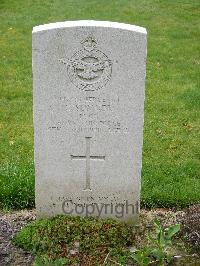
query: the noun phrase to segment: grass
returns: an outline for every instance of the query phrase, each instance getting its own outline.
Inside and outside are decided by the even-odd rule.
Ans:
[[[50,262],[61,260],[61,258],[66,260],[64,265],[77,265],[77,263],[81,261],[85,265],[103,265],[103,261],[110,250],[113,249],[112,253],[117,254],[118,252],[126,254],[125,250],[121,251],[133,240],[133,232],[130,227],[113,220],[97,220],[93,218],[70,217],[62,216],[58,216],[54,218],[46,220],[40,220],[32,223],[27,226],[15,237],[14,242],[16,245],[32,252],[37,256],[36,262],[41,263],[43,260],[43,264],[50,265]]]
[[[0,132],[1,136],[0,149],[0,208],[22,208],[34,206],[34,180],[33,147],[32,102],[31,51],[31,35],[32,27],[36,25],[58,21],[86,19],[107,20],[129,23],[146,27],[148,32],[148,50],[146,92],[142,182],[142,206],[173,207],[183,207],[200,201],[200,178],[199,129],[200,101],[199,78],[199,11],[200,5],[198,0],[140,0],[78,0],[57,0],[53,1],[47,0],[0,0],[0,15],[1,29],[0,52],[2,56],[0,64],[1,99],[0,104]]]
[[[134,258],[134,252],[138,252],[138,258],[142,255],[139,251],[140,249],[143,253],[143,248],[151,250],[151,252],[155,252],[157,241],[161,237],[154,227],[152,222],[144,220],[137,228],[111,219],[99,220],[92,218],[87,218],[64,216],[58,216],[51,219],[36,221],[26,226],[18,233],[14,239],[14,244],[24,249],[32,252],[36,258],[34,266],[51,265],[117,265],[126,265],[131,262],[136,262]],[[171,236],[167,241],[170,242],[170,249],[165,251],[166,254],[171,255],[178,251],[184,253],[186,250],[182,241],[174,242],[172,250]],[[145,224],[150,222],[151,226],[151,230],[144,230]],[[176,231],[172,227],[165,230],[165,231],[170,230],[174,235]],[[145,256],[144,257],[146,260],[150,254]],[[148,264],[138,264],[141,265],[150,265]],[[175,225],[175,227],[179,227],[179,225]],[[131,253],[130,247],[133,249]],[[152,256],[152,261],[155,261]],[[182,247],[180,250],[180,244]],[[151,236],[152,240],[149,239]]]

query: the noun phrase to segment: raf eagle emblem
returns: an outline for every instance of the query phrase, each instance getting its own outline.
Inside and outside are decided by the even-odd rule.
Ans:
[[[86,91],[93,91],[98,89],[104,86],[110,79],[112,70],[112,66],[111,62],[106,55],[102,52],[96,49],[97,43],[93,37],[90,36],[81,42],[84,49],[78,51],[73,55],[71,59],[66,60],[61,58],[59,61],[67,65],[68,75],[72,83],[79,88]]]

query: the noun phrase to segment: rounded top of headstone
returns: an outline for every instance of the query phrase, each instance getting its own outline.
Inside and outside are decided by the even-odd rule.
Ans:
[[[51,30],[60,28],[77,27],[103,27],[121,29],[126,30],[147,34],[146,29],[143,27],[141,27],[129,24],[115,22],[105,21],[84,20],[83,20],[78,20],[80,21],[69,21],[52,23],[36,26],[34,27],[32,32],[34,33],[47,30]]]

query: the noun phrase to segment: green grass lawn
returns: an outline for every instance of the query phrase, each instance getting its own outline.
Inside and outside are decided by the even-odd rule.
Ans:
[[[1,95],[0,106],[0,132],[1,136],[0,149],[0,208],[22,208],[34,206],[34,180],[33,147],[32,102],[31,49],[31,35],[32,27],[36,25],[59,21],[85,19],[108,20],[128,23],[146,27],[148,32],[148,52],[147,69],[143,160],[142,183],[142,206],[183,207],[200,201],[200,156],[199,149],[200,101],[199,74],[200,65],[199,52],[200,35],[199,28],[200,22],[198,18],[200,7],[198,0],[93,0],[0,0],[0,52],[1,56],[0,69]]]

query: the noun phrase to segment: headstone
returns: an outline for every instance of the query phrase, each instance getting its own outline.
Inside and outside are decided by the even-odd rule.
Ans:
[[[93,21],[71,21],[38,26],[33,28],[33,76],[34,98],[34,121],[36,188],[36,206],[38,217],[48,217],[63,214],[104,217],[110,217],[130,221],[136,217],[139,212],[141,167],[142,157],[145,73],[146,57],[146,29],[139,27],[121,23]]]

